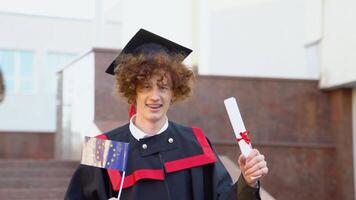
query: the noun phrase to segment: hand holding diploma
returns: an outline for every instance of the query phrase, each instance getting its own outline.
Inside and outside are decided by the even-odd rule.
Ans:
[[[268,173],[267,163],[264,159],[264,155],[260,154],[258,150],[256,149],[252,149],[248,157],[246,158],[242,153],[238,159],[238,163],[242,174],[247,184],[252,187],[258,187],[257,183],[262,177]]]
[[[231,123],[239,146],[242,153],[239,157],[238,163],[242,174],[247,184],[252,187],[258,187],[258,182],[262,177],[268,173],[267,164],[263,155],[261,155],[257,149],[253,149],[250,139],[248,137],[248,132],[245,128],[237,103],[235,98],[232,97],[225,100],[224,103]]]

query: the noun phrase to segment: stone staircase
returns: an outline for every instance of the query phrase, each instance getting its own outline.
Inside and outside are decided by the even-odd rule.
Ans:
[[[40,200],[63,200],[70,178],[78,164],[78,162],[72,161],[42,160],[24,160],[0,159],[0,200]]]

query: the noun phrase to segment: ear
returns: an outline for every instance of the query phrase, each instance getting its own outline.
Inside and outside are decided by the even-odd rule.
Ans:
[[[175,96],[173,94],[173,96],[170,103],[171,105],[177,101],[175,100],[177,100]]]

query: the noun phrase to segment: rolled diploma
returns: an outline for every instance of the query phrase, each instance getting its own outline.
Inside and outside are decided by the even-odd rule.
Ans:
[[[241,138],[240,133],[244,132],[246,131],[240,112],[235,98],[234,97],[230,97],[230,98],[224,100],[224,102],[229,118],[235,134],[236,139],[240,139]],[[246,143],[245,140],[240,140],[238,143],[241,151],[244,156],[247,157],[252,149],[252,147],[251,143],[249,144]]]

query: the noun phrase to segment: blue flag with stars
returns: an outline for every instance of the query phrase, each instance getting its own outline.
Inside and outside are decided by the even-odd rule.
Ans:
[[[125,171],[126,164],[129,147],[129,143],[120,142],[116,141],[99,139],[100,138],[89,137],[85,137],[85,142],[84,140],[82,155],[81,164],[97,167],[109,169],[113,169],[123,171]]]

